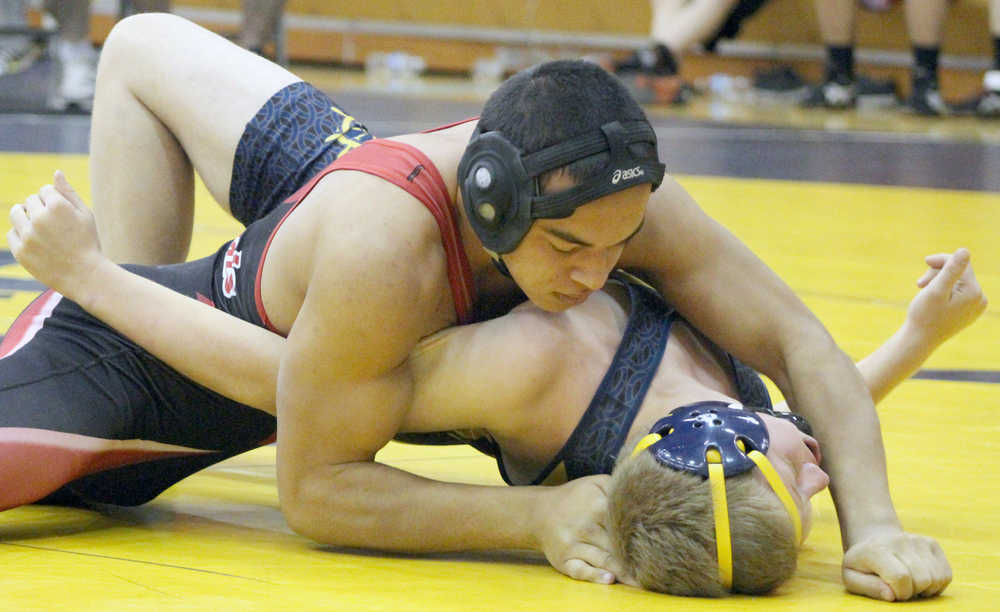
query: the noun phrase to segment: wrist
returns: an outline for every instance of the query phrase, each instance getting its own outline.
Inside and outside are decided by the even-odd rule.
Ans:
[[[878,516],[869,518],[862,526],[850,526],[842,532],[843,547],[845,551],[857,544],[878,536],[903,532],[902,526],[894,510],[890,508],[889,511]]]
[[[108,293],[107,288],[112,286],[114,275],[123,269],[99,253],[93,257],[93,261],[81,267],[78,273],[66,279],[64,288],[55,288],[68,298],[76,302],[87,311],[92,311],[101,297]]]
[[[942,342],[940,335],[933,329],[927,326],[918,324],[907,318],[896,335],[900,338],[904,350],[909,351],[913,354],[925,357],[934,351]]]
[[[532,550],[544,551],[547,537],[552,535],[550,520],[552,515],[552,509],[551,496],[558,493],[559,487],[536,486],[527,488],[531,492],[530,498],[529,527],[527,531],[528,543]]]

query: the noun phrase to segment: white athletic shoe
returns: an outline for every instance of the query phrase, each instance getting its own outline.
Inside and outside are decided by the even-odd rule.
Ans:
[[[12,74],[25,70],[38,56],[38,50],[29,37],[20,35],[0,35],[0,76],[7,74]]]
[[[52,109],[62,111],[74,106],[86,112],[92,110],[95,88],[98,53],[88,41],[72,42],[59,39],[53,43],[58,70],[58,81],[49,103]]]

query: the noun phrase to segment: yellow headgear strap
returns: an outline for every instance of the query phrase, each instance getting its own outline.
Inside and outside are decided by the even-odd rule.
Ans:
[[[792,519],[797,543],[801,545],[802,539],[802,520],[797,506],[784,483],[770,462],[763,453],[753,449],[747,456],[755,463],[765,477]]]
[[[656,433],[652,433],[643,437],[638,443],[633,451],[631,457],[634,457],[647,448],[662,439],[661,435]]]
[[[725,481],[725,475],[720,453],[715,449],[709,449],[706,454],[708,464],[710,488],[713,502],[716,543],[720,582],[726,590],[731,590],[733,577],[732,539],[731,535]],[[790,516],[795,530],[796,542],[801,544],[802,534],[802,522],[798,508],[777,472],[764,454],[756,450],[751,450],[747,455],[759,468]],[[633,450],[632,458],[663,438],[660,434],[652,433],[643,437]],[[745,447],[742,440],[737,440],[738,447],[745,452]]]
[[[706,454],[708,465],[709,477],[714,513],[716,544],[720,582],[727,591],[732,588],[733,571],[732,564],[732,546],[725,481],[725,476],[720,453],[715,449],[709,449]]]
[[[716,449],[710,449],[706,454],[714,512],[716,543],[720,582],[726,590],[731,590],[733,577],[732,558],[732,543],[725,483],[725,476],[720,454]],[[757,450],[751,450],[747,455],[758,467],[776,494],[791,518],[794,526],[796,542],[802,544],[802,523],[799,511],[787,488],[766,456]],[[741,440],[736,442],[741,450],[745,451],[745,447]]]

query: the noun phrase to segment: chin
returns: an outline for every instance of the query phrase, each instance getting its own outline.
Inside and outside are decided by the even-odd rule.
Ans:
[[[547,312],[558,313],[567,310],[573,305],[564,303],[552,297],[546,296],[548,298],[544,300],[536,300],[529,298],[536,306]]]

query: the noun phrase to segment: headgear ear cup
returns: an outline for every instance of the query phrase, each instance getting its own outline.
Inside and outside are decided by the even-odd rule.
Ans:
[[[463,203],[469,222],[486,249],[498,254],[503,254],[514,250],[530,228],[532,222],[530,206],[534,182],[527,174],[521,161],[521,151],[497,132],[479,134],[478,130],[473,136],[459,164],[459,177]]]
[[[498,132],[481,132],[476,128],[459,164],[459,182],[467,218],[486,249],[497,255],[511,252],[516,248],[537,218],[563,218],[571,216],[577,207],[614,192],[623,190],[640,183],[650,183],[654,191],[663,179],[665,168],[656,155],[656,134],[646,121],[631,121],[624,124],[615,121],[604,124],[601,128],[542,149],[527,155]],[[567,189],[544,195],[539,192],[537,180],[548,172],[562,168],[572,163],[602,153],[607,153],[609,158],[602,170]],[[628,145],[644,142],[653,146],[641,153],[633,153]]]

